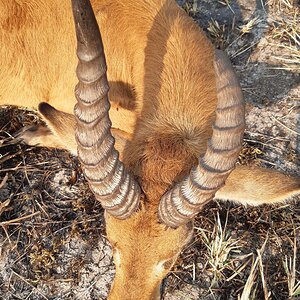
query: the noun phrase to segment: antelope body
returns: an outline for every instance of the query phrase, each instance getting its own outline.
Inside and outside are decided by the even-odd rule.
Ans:
[[[96,196],[106,210],[105,218],[108,238],[113,247],[116,276],[108,299],[158,299],[160,284],[175,262],[179,253],[192,237],[192,219],[208,201],[215,197],[226,200],[232,200],[255,205],[282,201],[300,193],[298,178],[290,178],[275,171],[239,166],[233,170],[240,147],[244,123],[242,95],[234,73],[223,54],[217,53],[197,25],[171,0],[127,1],[91,1],[100,27],[108,69],[106,82],[106,65],[99,33],[88,1],[72,1],[77,35],[79,64],[77,70],[79,82],[76,89],[77,104],[75,108],[76,119],[72,114],[75,101],[73,89],[77,81],[75,74],[77,59],[75,55],[76,42],[70,1],[0,1],[0,103],[37,108],[48,126],[24,131],[21,136],[27,143],[63,147],[76,154],[78,142],[78,153],[90,185]],[[120,162],[110,131],[115,135],[117,149],[121,154],[124,165]],[[110,87],[109,95],[112,105],[109,112],[112,123],[111,129],[108,114],[109,107],[107,97],[109,83]]]

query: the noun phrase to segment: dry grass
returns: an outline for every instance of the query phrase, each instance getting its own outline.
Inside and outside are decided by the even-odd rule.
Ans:
[[[191,16],[195,16],[199,11],[199,5],[197,0],[193,0],[190,4],[190,2],[185,2],[182,7],[183,7],[184,10]]]
[[[241,300],[253,300],[257,299],[257,285],[256,280],[258,273],[258,269],[260,269],[261,280],[262,282],[264,293],[264,300],[268,300],[269,298],[269,294],[267,290],[263,268],[262,255],[265,249],[266,244],[268,240],[268,234],[264,243],[261,248],[262,249],[257,249],[257,257],[253,260],[249,275],[246,282],[242,292],[241,295],[238,295],[238,299]]]
[[[227,229],[228,214],[225,220],[225,224],[222,226],[219,215],[218,212],[212,232],[206,232],[201,228],[194,227],[199,232],[195,234],[200,238],[207,248],[206,255],[208,266],[207,265],[208,270],[213,274],[213,278],[211,282],[211,288],[213,288],[217,285],[218,281],[222,279],[226,279],[225,271],[232,268],[232,257],[233,253],[239,253],[239,248],[241,248],[240,241],[236,239],[233,239],[230,233]]]
[[[297,0],[269,0],[268,3],[270,6],[275,8],[277,12],[282,12],[289,13],[292,9],[297,8],[297,7],[299,4]]]
[[[263,151],[257,146],[249,144],[251,143],[248,139],[248,143],[247,141],[244,141],[242,150],[241,151],[238,159],[238,163],[244,165],[249,165],[255,163],[253,162],[254,160],[256,165],[260,164],[259,163],[259,160],[256,160],[260,157],[262,157],[263,153]]]
[[[299,205],[295,204],[284,205],[277,207],[248,208],[236,207],[229,203],[225,205],[211,204],[195,221],[196,235],[195,241],[182,255],[179,265],[169,277],[167,286],[170,291],[182,288],[188,280],[192,286],[200,287],[199,299],[277,299],[286,300],[290,297],[298,297],[300,274],[296,267],[300,262],[295,253],[295,242],[294,227],[299,229]],[[242,64],[237,60],[247,53],[255,50],[260,41],[255,35],[258,28],[264,28],[269,43],[276,43],[274,50],[284,48],[285,52],[278,56],[280,60],[276,59],[277,64],[269,67],[278,69],[282,68],[288,71],[297,72],[297,68],[299,52],[298,38],[299,34],[298,29],[299,22],[297,1],[287,0],[275,0],[267,2],[263,8],[265,14],[270,13],[269,17],[253,13],[250,18],[245,20],[241,23],[233,20],[232,24],[225,24],[215,19],[209,19],[207,30],[210,38],[218,48],[227,49],[238,66]],[[299,134],[296,129],[290,123],[284,128],[286,120],[278,119],[283,125],[274,120],[273,124],[281,127],[286,131],[286,136],[274,136],[270,133],[266,135],[256,132],[247,132],[244,146],[239,158],[240,164],[256,164],[279,168],[267,155],[271,152],[297,163],[297,153],[290,145],[282,147],[287,136]],[[229,10],[233,7],[234,1],[217,1]],[[290,236],[294,236],[294,244],[291,248]],[[282,145],[276,142],[282,139]],[[293,60],[286,62],[286,58]],[[273,18],[278,15],[277,21]],[[284,266],[281,261],[285,262]]]
[[[0,146],[0,159],[1,163],[0,176],[1,187],[0,192],[0,270],[0,299],[49,299],[50,293],[40,287],[57,282],[72,285],[80,280],[80,265],[88,262],[89,258],[80,259],[80,253],[87,251],[83,247],[91,247],[104,233],[102,210],[98,203],[95,203],[79,169],[77,161],[64,151],[34,148],[19,144],[13,143],[14,139],[12,133],[17,131],[24,124],[38,120],[34,113],[5,108],[0,113],[1,125],[0,138],[3,142]],[[79,247],[75,253],[67,252],[71,242],[75,238],[85,244],[87,240],[93,240],[88,245]],[[76,184],[72,181],[74,170],[78,173]],[[5,263],[1,264],[4,258]]]
[[[272,17],[271,32],[271,36],[273,45],[278,51],[281,55],[274,55],[274,59],[280,64],[282,69],[289,70],[296,72],[299,72],[300,68],[300,9],[298,1],[286,0],[271,1],[271,7],[277,10],[277,16]]]
[[[232,1],[233,0],[219,0],[218,2],[223,5],[229,8],[233,14],[235,13],[230,4]]]
[[[291,70],[299,73],[300,67],[300,32],[299,13],[295,14],[293,19],[290,19],[277,23],[274,27],[272,31],[274,40],[278,42],[273,45],[282,50],[283,54],[274,56],[274,58],[281,64],[283,69],[287,70]]]
[[[217,20],[211,19],[207,28],[209,34],[211,39],[214,43],[217,48],[221,49],[225,49],[228,44],[228,32],[226,27],[224,24],[220,25]]]
[[[246,23],[239,27],[240,33],[242,36],[246,34],[248,34],[252,31],[253,31],[255,26],[258,24],[259,24],[260,20],[257,16],[253,18],[246,22]]]
[[[293,240],[290,241],[292,245],[293,249],[293,253],[292,257],[289,257],[285,256],[285,258],[283,262],[284,269],[286,273],[287,277],[288,288],[290,297],[295,297],[300,296],[300,281],[299,279],[297,280],[299,274],[299,270],[297,268],[297,249],[298,251],[297,247],[297,235],[298,235],[295,228],[294,229],[294,240],[292,241]]]

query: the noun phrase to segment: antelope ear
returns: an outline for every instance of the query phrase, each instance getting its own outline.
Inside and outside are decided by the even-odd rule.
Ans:
[[[44,134],[44,139],[39,138],[39,142],[40,146],[61,148],[67,150],[74,155],[77,155],[77,144],[75,140],[75,123],[76,123],[74,115],[69,114],[58,110],[53,107],[47,103],[42,102],[39,106],[39,112],[47,125],[48,129],[48,134],[46,137]],[[119,129],[112,128],[112,134],[115,139],[115,147],[120,154],[120,159],[122,159],[125,146],[126,146],[127,142],[131,140],[131,135]],[[36,141],[36,137],[34,140],[31,138],[34,141]],[[25,139],[23,136],[21,138]]]
[[[73,155],[77,155],[77,145],[75,139],[75,119],[73,115],[60,111],[56,109],[52,106],[47,103],[43,102],[39,104],[38,110],[50,131],[52,132],[58,143],[58,145],[51,145],[60,148],[66,149],[72,153]],[[52,146],[50,145],[42,145],[45,146]]]
[[[277,171],[273,170],[256,167],[242,166],[237,166],[227,179],[224,187],[223,187],[216,193],[215,198],[222,200],[230,200],[244,204],[255,205],[268,204],[285,201],[295,196],[300,195],[300,178],[287,176]]]

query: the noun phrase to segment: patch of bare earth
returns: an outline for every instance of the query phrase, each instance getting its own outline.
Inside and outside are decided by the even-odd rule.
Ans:
[[[1,108],[0,113],[0,300],[77,299],[106,299],[114,274],[110,246],[105,237],[102,209],[92,196],[83,177],[77,160],[64,151],[28,147],[16,142],[12,135],[23,126],[39,121],[35,114],[27,111],[5,108]],[[245,146],[240,159],[241,163],[254,163],[290,174],[299,174],[300,133],[299,102],[300,89],[299,72],[300,59],[299,54],[299,9],[297,1],[289,0],[251,1],[220,0],[178,1],[183,7],[201,26],[217,47],[225,49],[230,56],[241,81],[247,104]],[[195,221],[195,238],[180,257],[177,265],[163,283],[163,298],[168,300],[191,299],[271,299],[279,300],[295,299],[300,295],[299,252],[299,239],[300,217],[299,198],[285,204],[255,208],[238,206],[230,203],[213,202],[202,211]]]

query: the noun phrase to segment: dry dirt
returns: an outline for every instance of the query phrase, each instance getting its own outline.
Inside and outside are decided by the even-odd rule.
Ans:
[[[11,135],[25,125],[39,121],[36,115],[28,111],[6,108],[0,108],[0,300],[81,299],[79,300],[106,299],[114,274],[110,245],[106,240],[103,222],[103,212],[99,204],[95,202],[82,176],[77,160],[64,151],[29,147],[22,144],[14,144]],[[274,168],[288,174],[299,174],[300,132],[299,108],[300,104],[299,2],[290,0],[274,0],[178,1],[183,7],[207,33],[216,46],[227,51],[240,78],[246,99],[247,106],[244,163],[257,163],[267,168]],[[273,299],[280,300],[295,299],[300,293],[295,287],[293,299],[292,290],[300,280],[299,265],[299,246],[300,210],[298,198],[286,204],[256,208],[245,207],[214,201],[195,220],[195,239],[182,254],[177,265],[163,283],[163,300],[193,299]],[[250,269],[260,255],[255,279],[251,280]],[[252,295],[245,296],[245,285],[247,281],[254,284],[250,288]],[[287,260],[290,272],[284,266]],[[294,270],[295,278],[290,274]]]

